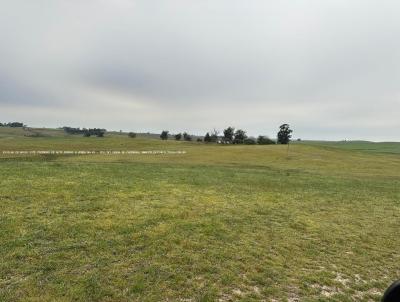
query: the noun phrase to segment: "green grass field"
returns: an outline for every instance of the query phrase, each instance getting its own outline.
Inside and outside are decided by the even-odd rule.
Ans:
[[[20,129],[0,128],[0,301],[303,301],[379,301],[383,290],[394,280],[400,277],[400,153],[400,143],[392,143],[389,153],[387,146],[343,148],[334,144],[304,142],[291,145],[288,156],[286,146],[228,146],[158,140],[140,136],[135,139],[116,134],[102,138],[69,136],[58,130],[33,130],[35,137]],[[183,150],[186,154],[74,155],[14,155],[1,152],[18,150]]]
[[[374,152],[379,153],[400,154],[400,143],[396,142],[379,142],[379,143],[364,141],[343,141],[339,142],[329,141],[306,141],[305,144],[309,145],[314,145],[330,147],[344,149],[342,150],[361,151]],[[302,141],[301,144],[304,144]],[[298,144],[298,142],[295,143]]]

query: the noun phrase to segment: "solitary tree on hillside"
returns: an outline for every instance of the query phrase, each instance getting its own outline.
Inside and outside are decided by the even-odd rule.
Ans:
[[[164,132],[163,130],[160,136],[161,139],[163,140],[167,140],[168,139],[168,135],[169,131],[164,130]]]
[[[223,132],[225,141],[230,142],[234,141],[233,140],[235,129],[233,127],[229,127],[225,129],[224,130]]]
[[[287,124],[282,124],[280,127],[280,129],[277,135],[277,142],[280,144],[288,144],[290,140],[291,136],[291,132],[292,134],[293,130],[291,130],[289,125]]]

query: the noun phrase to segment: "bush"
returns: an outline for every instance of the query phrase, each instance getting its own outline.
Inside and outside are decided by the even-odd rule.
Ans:
[[[84,128],[83,129],[77,128],[67,127],[63,127],[63,129],[66,133],[71,134],[82,134],[86,137],[90,137],[91,135],[95,135],[98,137],[104,137],[105,132],[106,134],[106,129],[96,128],[91,129],[93,128],[88,129]]]
[[[201,138],[197,138],[197,142],[202,142],[202,139]]]
[[[276,142],[271,139],[265,136],[259,136],[257,140],[257,143],[261,145],[265,145],[276,144],[274,143]]]
[[[255,139],[253,138],[248,138],[244,139],[243,143],[247,145],[255,145],[257,143]]]
[[[80,128],[76,128],[64,126],[63,128],[64,132],[68,133],[69,134],[80,134],[84,133],[84,132],[83,128],[82,131]]]
[[[175,135],[175,140],[177,140],[177,141],[181,140],[182,136],[182,135],[183,134],[179,133]]]
[[[136,138],[137,134],[133,132],[129,132],[128,135],[130,138]]]
[[[192,141],[192,136],[185,132],[184,131],[183,136],[184,140],[187,141]]]

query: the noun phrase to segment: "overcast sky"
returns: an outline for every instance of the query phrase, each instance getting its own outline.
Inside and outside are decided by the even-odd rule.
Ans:
[[[0,122],[22,121],[32,126],[59,126],[102,127],[113,130],[146,131],[159,131],[166,128],[172,132],[185,131],[197,134],[231,125],[245,129],[251,135],[263,134],[274,136],[280,123],[289,123],[295,131],[293,136],[305,139],[339,139],[400,140],[400,1],[378,0],[114,0],[0,0]]]

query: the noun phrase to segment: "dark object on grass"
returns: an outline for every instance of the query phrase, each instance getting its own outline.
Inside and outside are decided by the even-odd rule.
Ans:
[[[400,280],[398,280],[391,284],[387,290],[386,290],[382,299],[382,302],[396,302],[400,301]]]

